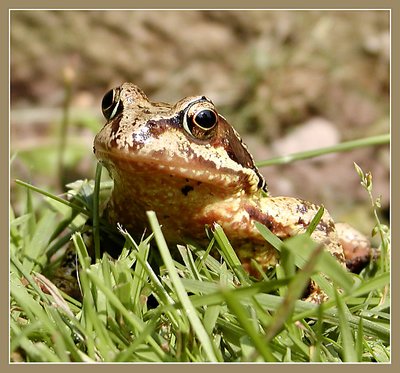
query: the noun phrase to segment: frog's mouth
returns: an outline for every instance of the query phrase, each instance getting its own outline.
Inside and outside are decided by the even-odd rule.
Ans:
[[[212,185],[215,189],[224,189],[225,191],[233,193],[241,189],[243,190],[250,189],[254,183],[251,179],[254,174],[245,170],[236,170],[226,167],[222,167],[211,160],[199,156],[195,157],[191,157],[191,161],[165,154],[165,152],[153,152],[150,157],[149,154],[144,155],[139,152],[132,153],[118,152],[97,148],[95,153],[100,162],[107,168],[113,178],[118,177],[118,178],[139,179],[145,175],[147,180],[149,175],[154,175],[154,183],[158,183],[157,176],[168,176],[186,180],[191,180]]]

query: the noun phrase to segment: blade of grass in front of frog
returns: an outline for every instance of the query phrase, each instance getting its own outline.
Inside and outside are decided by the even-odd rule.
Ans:
[[[31,334],[43,334],[43,324],[39,321],[31,323],[22,329],[20,329],[19,324],[12,320],[10,322],[10,337],[11,341],[10,350],[10,357],[16,352],[19,353],[23,353],[26,355],[24,361],[45,363],[62,362],[60,358],[51,347],[49,347],[41,341],[35,340],[34,344],[29,338]]]
[[[220,290],[221,286],[219,283],[205,282],[206,281],[201,282],[191,279],[182,279],[182,283],[183,283],[187,292],[192,292],[196,295],[191,295],[190,298],[195,307],[215,305],[222,301]],[[246,299],[260,294],[269,295],[263,293],[268,293],[288,284],[291,280],[286,278],[281,280],[273,280],[266,282],[259,282],[245,287],[233,288],[233,284],[228,285],[233,289],[226,289],[225,292],[232,291],[240,298]],[[275,311],[283,298],[278,296],[270,295],[272,306],[267,309]]]
[[[247,303],[251,302],[250,298],[255,297],[267,311],[276,311],[282,302],[282,297],[268,293],[279,288],[280,287],[289,283],[289,279],[284,279],[282,280],[274,280],[267,282],[256,283],[250,286],[236,288],[233,290],[241,300]],[[190,298],[195,307],[209,306],[221,303],[220,287],[218,284],[206,283],[199,285],[205,294],[203,295],[192,295]],[[297,313],[302,312],[312,317],[315,313],[316,306],[310,302],[296,301],[295,310]],[[181,281],[186,285],[189,292],[194,284],[193,290],[198,290],[198,288],[195,284],[187,282],[188,280]]]
[[[255,260],[252,257],[251,262],[251,268],[256,271],[257,271],[257,275],[253,276],[255,277],[261,279],[259,280],[269,281],[269,278],[267,274],[260,264]]]
[[[103,283],[100,278],[93,273],[90,268],[85,270],[85,272],[90,279],[105,295],[107,299],[114,308],[124,317],[126,322],[130,324],[133,328],[135,332],[136,338],[140,338],[150,344],[159,358],[164,361],[166,360],[166,356],[164,352],[156,341],[152,336],[153,330],[149,330],[144,322],[132,312],[126,309],[122,303],[118,298],[116,294]]]
[[[221,226],[215,222],[214,227],[214,236],[222,253],[222,255],[228,264],[232,269],[238,277],[242,285],[250,285],[251,282],[247,273],[244,269],[241,263],[231,245]]]
[[[250,297],[256,296],[257,301],[261,302],[262,306],[271,311],[276,311],[281,303],[282,299],[283,298],[268,294],[263,294],[271,291],[274,288],[268,289],[266,288],[258,294],[257,293],[256,287],[250,287],[240,288],[235,290],[246,303],[251,302]],[[295,315],[293,316],[293,320],[300,320],[306,318],[312,318],[316,317],[317,307],[309,302],[300,301],[296,301],[295,306]],[[367,335],[382,339],[387,341],[390,335],[390,331],[387,327],[365,320],[365,331]],[[205,305],[211,305],[221,303],[221,296],[217,293],[211,293],[212,289],[201,296],[195,295],[191,297],[193,303],[197,308]],[[325,316],[325,320],[329,323],[337,324],[337,318],[335,309],[331,309],[335,304],[334,298],[333,300],[327,301],[325,305],[327,309]],[[355,316],[352,316],[349,321],[352,328],[355,329],[359,321],[359,317]],[[192,289],[188,282],[184,279],[185,287],[189,292],[191,289],[195,292],[197,291],[196,286]],[[208,288],[203,285],[201,289],[203,292]],[[265,286],[262,282],[261,284],[256,286]],[[278,288],[284,284],[277,284]]]
[[[296,267],[303,268],[308,262],[312,256],[314,251],[318,248],[318,244],[310,238],[310,237],[306,232],[290,238],[284,241],[280,252],[286,255],[291,257],[291,261],[294,261]],[[334,295],[332,288],[332,285],[325,277],[318,273],[311,274],[311,279],[315,281],[318,285],[329,297],[333,297]],[[316,265],[315,272],[317,271],[320,260]],[[321,255],[325,255],[322,252]]]
[[[390,326],[384,325],[364,318],[363,320],[364,334],[370,337],[379,338],[386,343],[390,343]],[[335,308],[336,304],[335,299],[331,299],[324,303],[325,308],[324,317],[325,322],[335,325],[338,325],[337,309]],[[317,310],[314,308],[310,308],[307,310],[299,308],[297,313],[293,317],[293,321],[300,320],[306,318],[315,318],[316,316],[315,311]],[[359,322],[360,317],[353,315],[347,315],[347,320],[349,325],[353,330],[357,330]],[[343,297],[344,301],[347,298]]]
[[[279,264],[276,264],[275,269],[276,276],[278,280],[284,279],[286,276],[286,272],[282,264],[277,263]],[[283,286],[277,291],[279,291],[279,295],[283,297],[287,292],[287,286]],[[283,258],[281,254],[281,263],[283,262]],[[283,254],[286,251],[282,251]]]
[[[140,300],[140,296],[143,288],[147,283],[147,279],[148,275],[145,269],[145,266],[141,263],[146,263],[148,259],[150,249],[150,245],[143,242],[143,241],[138,245],[138,250],[136,256],[136,261],[133,274],[134,276],[131,288],[131,292],[130,296],[134,310],[138,314],[142,313],[142,308]],[[137,259],[140,258],[141,260]]]
[[[355,344],[354,340],[348,320],[349,316],[352,316],[341,296],[336,289],[335,294],[335,298],[337,306],[339,323],[340,332],[341,336],[342,348],[342,357],[345,362],[357,362],[357,354],[355,348],[354,349]]]
[[[23,254],[24,258],[22,263],[28,272],[39,266],[36,265],[40,262],[40,257],[45,251],[50,242],[49,241],[52,236],[53,231],[56,229],[57,223],[56,217],[56,213],[50,210],[46,210],[38,222],[33,235],[26,246]]]
[[[381,325],[381,324],[368,320],[364,318],[364,333],[369,336],[381,339],[386,343],[390,343],[390,327]],[[295,313],[292,319],[295,321],[307,318],[317,318],[317,306],[308,302],[297,300],[295,307]],[[281,302],[281,298],[270,294],[257,294],[256,296],[258,301],[268,310],[273,311],[277,309]],[[328,323],[335,325],[338,325],[337,311],[334,307],[336,304],[335,299],[325,301],[325,307],[324,320]],[[359,316],[349,315],[348,322],[350,326],[353,330],[357,330],[360,317]]]
[[[31,189],[27,188],[26,191],[26,214],[29,214],[30,218],[28,222],[27,229],[28,227],[28,233],[27,237],[31,237],[33,236],[36,229],[36,217],[34,213],[34,212]]]
[[[223,309],[223,305],[217,304],[219,305],[215,305],[207,307],[204,313],[204,317],[203,318],[206,331],[209,335],[213,335],[212,334],[217,325],[217,321]]]
[[[373,277],[363,281],[360,286],[354,288],[348,298],[352,297],[356,298],[363,295],[368,294],[373,291],[378,291],[376,290],[382,289],[386,286],[390,284],[390,272],[385,272],[387,273],[380,274],[375,277]]]
[[[63,310],[67,314],[69,318],[73,318],[74,316],[66,301],[65,301],[57,287],[49,280],[46,277],[39,273],[32,272],[32,277],[35,282],[39,284],[42,291],[48,294],[52,297],[53,305]]]
[[[12,258],[12,263],[30,284],[34,290],[34,293],[28,292],[27,287],[22,284],[20,278],[13,271],[10,276],[10,295],[29,318],[32,323],[39,322],[39,327],[37,333],[32,335],[42,336],[47,333],[56,339],[60,336],[69,347],[69,351],[75,361],[82,361],[78,351],[72,340],[71,335],[68,331],[68,328],[60,327],[64,322],[60,319],[58,323],[56,322],[54,313],[50,318],[51,311],[58,314],[60,310],[55,308],[50,299],[40,289],[32,278],[29,273],[26,273],[21,263],[16,258]],[[37,302],[37,294],[42,300],[42,302]],[[44,361],[40,357],[38,361]],[[43,307],[47,307],[46,312]],[[69,361],[68,359],[64,361]]]
[[[15,274],[17,277],[17,271],[20,274],[18,277],[22,277],[20,275],[28,282],[39,296],[43,302],[48,302],[48,300],[40,288],[36,283],[32,277],[30,273],[23,264],[19,261],[17,257],[13,256],[10,257],[11,268],[11,272]]]
[[[187,269],[190,273],[190,276],[198,280],[201,280],[201,276],[195,264],[193,257],[192,252],[188,247],[181,245],[177,245],[178,250]]]
[[[149,320],[143,332],[136,338],[128,343],[127,347],[122,349],[115,357],[114,362],[132,362],[132,355],[136,355],[138,358],[138,362],[155,362],[157,363],[161,361],[160,357],[157,354],[157,352],[149,350],[147,352],[151,354],[153,352],[154,357],[152,359],[146,358],[148,359],[143,358],[143,344],[146,340],[147,336],[155,332],[158,326],[159,321],[162,316],[159,312],[158,315],[156,315]],[[174,360],[170,356],[166,355],[164,362],[169,362]]]
[[[102,360],[108,361],[119,352],[113,341],[111,335],[107,330],[107,318],[115,314],[113,306],[108,305],[109,299],[102,289],[92,283],[94,277],[106,287],[112,289],[112,282],[110,276],[110,265],[108,256],[104,255],[102,260],[95,264],[90,265],[91,260],[89,256],[83,239],[80,233],[73,234],[73,239],[78,255],[79,262],[82,268],[79,275],[80,284],[83,295],[83,304],[82,309],[86,325],[86,333],[95,333],[95,339],[88,339],[87,343],[88,347],[88,354],[95,360],[98,349]],[[122,288],[118,286],[117,291],[119,296],[124,293]],[[87,271],[90,271],[92,278],[88,275]]]
[[[315,341],[312,347],[314,348],[310,349],[310,362],[322,362],[322,356],[321,351],[323,344],[324,337],[323,332],[323,318],[325,306],[325,303],[321,303],[318,307],[317,314],[317,319],[316,324],[314,330],[313,340]]]
[[[363,349],[364,334],[363,331],[363,318],[360,317],[357,333],[355,351],[356,349],[357,357],[357,361],[361,362],[362,361]]]
[[[90,265],[91,260],[89,255],[85,244],[81,234],[80,232],[77,232],[72,235],[72,240],[75,246],[78,256],[79,262],[83,269],[87,269]]]
[[[267,285],[260,282],[260,291],[256,290],[255,285],[249,287],[245,287],[234,289],[238,294],[240,299],[247,304],[251,304],[251,297],[255,296],[258,302],[268,311],[276,311],[281,304],[283,298],[278,296],[267,293],[274,289],[272,286],[271,289],[266,288],[261,291],[262,287]],[[295,303],[295,308],[293,318],[293,322],[307,318],[317,318],[318,307],[313,303],[297,300]],[[373,322],[368,320],[364,319],[364,333],[369,336],[381,339],[386,343],[390,341],[390,328]],[[221,303],[221,295],[217,292],[199,296],[197,295],[191,296],[191,300],[195,307],[208,306]],[[325,321],[331,324],[337,325],[337,311],[333,308],[335,305],[335,299],[327,301],[324,305],[326,310],[324,314]],[[352,329],[356,329],[358,325],[360,316],[351,316],[348,321]],[[278,288],[286,283],[277,283]]]
[[[88,211],[81,207],[68,201],[48,192],[40,188],[34,186],[30,184],[17,179],[14,181],[19,185],[23,186],[43,195],[54,200],[67,206],[79,212],[88,216],[89,216],[89,211]]]
[[[292,281],[289,283],[285,297],[284,297],[271,322],[271,326],[269,327],[265,338],[270,341],[277,335],[285,323],[289,318],[293,311],[296,301],[301,297],[309,282],[310,277],[315,268],[320,257],[323,251],[323,246],[321,243],[312,253],[308,261],[295,275]]]
[[[28,337],[37,331],[38,329],[43,328],[43,323],[39,320],[33,321],[28,323],[24,326],[17,322],[13,317],[13,313],[12,311],[9,323],[10,329],[9,336],[10,334],[10,342],[9,346],[10,356],[15,352],[19,350],[22,351],[26,351],[27,356],[29,356],[32,362],[37,360],[31,355],[35,355],[35,352],[32,353],[32,351],[35,347],[31,342]],[[21,307],[21,311],[25,312],[25,309]],[[16,303],[16,298],[12,300]]]
[[[164,287],[157,276],[148,262],[144,262],[141,257],[137,257],[137,260],[141,263],[147,274],[150,280],[150,284],[152,287],[154,295],[161,307],[163,312],[168,316],[172,323],[173,327],[177,330],[185,330],[186,326],[185,322],[186,320],[182,317],[181,310],[176,308],[176,303],[169,294]]]
[[[213,342],[207,333],[197,313],[186,292],[176,269],[171,255],[166,242],[159,225],[158,220],[154,211],[148,211],[147,214],[157,244],[164,263],[167,269],[172,283],[175,289],[178,298],[182,304],[183,308],[186,312],[187,317],[204,350],[209,361],[215,362],[219,360],[216,355]]]
[[[12,256],[10,259],[12,272],[18,271],[29,283],[45,304],[52,306],[55,301],[51,299],[45,294],[43,292],[29,272],[28,273],[21,263],[16,257]],[[67,317],[68,315],[69,321],[73,324],[75,329],[74,332],[77,336],[82,336],[82,329],[75,318],[71,316],[70,312],[66,312]],[[75,299],[75,304],[79,304]],[[35,298],[35,304],[38,302]]]
[[[83,291],[83,304],[82,311],[84,320],[86,327],[86,332],[93,336],[91,343],[91,349],[87,348],[92,358],[96,358],[96,355],[100,355],[102,361],[109,361],[118,353],[118,349],[113,342],[111,335],[104,321],[104,316],[100,316],[100,312],[104,311],[100,308],[94,295],[101,290],[109,302],[109,298],[100,287],[98,283],[101,282],[105,288],[107,286],[100,280],[94,282],[93,278],[99,279],[94,268],[89,268],[80,270],[80,279]]]
[[[215,333],[213,334],[214,329],[219,331],[218,324],[219,315],[223,316],[226,310],[226,305],[221,302],[220,304],[211,305],[203,308],[205,309],[204,313],[203,322],[205,326],[206,330],[210,335],[214,335],[214,340],[216,340]],[[214,279],[207,266],[203,269],[202,274],[206,274],[207,281],[202,281],[202,284],[209,284],[218,281],[219,288],[228,288],[233,282],[234,278],[234,274],[230,271],[229,271],[225,262],[220,266],[220,270],[217,280]],[[218,342],[216,342],[217,347],[221,348],[220,344],[223,340],[222,335]],[[202,286],[200,291],[197,295],[204,295],[204,286]],[[189,292],[185,284],[185,290]]]
[[[327,250],[324,250],[321,255],[321,260],[319,260],[316,266],[316,270],[328,276],[330,279],[347,293],[351,293],[354,282],[352,277],[350,273],[337,261],[335,257],[330,254]],[[304,255],[303,258],[308,258],[312,252],[312,248],[309,246],[302,246],[306,249],[300,250],[299,255]],[[327,283],[325,279],[321,275],[321,279],[319,282]],[[294,252],[297,248],[290,246]]]
[[[221,293],[228,306],[231,311],[236,317],[238,321],[241,326],[245,331],[254,344],[255,350],[250,356],[250,361],[255,361],[259,353],[265,361],[270,362],[274,362],[277,360],[273,355],[268,342],[263,337],[259,330],[257,330],[249,319],[248,313],[241,303],[240,299],[235,293],[231,291],[229,292],[222,290]]]
[[[332,281],[336,283],[347,292],[350,292],[353,285],[353,280],[350,275],[327,250],[323,251],[321,260],[319,260],[315,269],[329,276]],[[291,237],[284,241],[284,243],[292,252],[295,256],[295,262],[297,267],[302,268],[307,261],[316,245],[317,244],[311,245],[308,234],[301,234]],[[255,221],[255,224],[260,233],[267,241],[271,243],[278,240],[282,243],[279,238],[273,239],[273,233],[264,225]],[[282,249],[281,244],[274,245],[280,252]]]
[[[215,243],[215,238],[213,237],[210,242],[206,250],[203,250],[199,248],[189,245],[189,246],[192,250],[198,257],[197,262],[198,260],[198,271],[201,271],[203,266],[206,266],[208,270],[207,270],[206,274],[210,275],[208,272],[210,271],[214,273],[218,273],[220,269],[221,265],[221,263],[212,256],[210,255],[209,254],[213,247]]]
[[[255,225],[257,229],[266,241],[270,244],[276,249],[280,252],[282,248],[283,242],[283,241],[271,232],[270,229],[263,224],[256,221],[255,220]]]
[[[301,152],[290,155],[282,156],[273,158],[268,160],[256,162],[257,167],[263,167],[267,166],[276,165],[287,164],[298,160],[302,160],[312,158],[331,153],[335,153],[347,151],[362,147],[372,146],[390,143],[390,134],[384,134],[361,139],[359,139],[341,143],[334,146],[324,148]]]
[[[102,168],[101,164],[97,163],[95,175],[95,183],[92,202],[93,202],[92,210],[93,212],[93,233],[94,239],[95,259],[96,261],[100,259],[100,234],[99,229],[100,231],[99,219],[100,221],[99,212],[99,195],[101,178]]]
[[[310,236],[312,234],[319,223],[323,215],[325,210],[323,206],[320,206],[319,210],[318,211],[313,218],[307,228],[305,233]]]
[[[191,250],[193,252],[197,255],[198,259],[196,260],[197,264],[197,271],[201,271],[204,264],[212,265],[208,259],[211,258],[210,253],[215,243],[215,239],[216,238],[212,237],[205,251],[191,244],[187,245]],[[208,271],[206,271],[206,276],[208,273]],[[215,268],[218,270],[218,267]]]

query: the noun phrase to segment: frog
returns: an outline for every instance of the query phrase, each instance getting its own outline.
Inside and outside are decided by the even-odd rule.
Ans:
[[[98,160],[108,171],[115,184],[103,216],[114,226],[121,225],[135,237],[141,237],[149,228],[146,211],[155,211],[167,243],[172,246],[190,241],[203,246],[210,242],[205,227],[221,226],[246,271],[255,276],[258,269],[254,269],[253,260],[264,270],[276,266],[280,259],[278,251],[265,241],[255,223],[261,223],[280,239],[284,240],[305,232],[321,206],[295,197],[271,196],[264,177],[256,166],[254,159],[239,134],[217,110],[211,99],[203,95],[184,97],[174,104],[150,101],[144,92],[135,84],[127,82],[106,92],[102,101],[102,113],[107,121],[94,138],[93,151]],[[322,216],[311,236],[312,240],[324,245],[326,249],[343,266],[355,272],[360,271],[371,259],[371,247],[366,237],[348,225],[341,223],[336,223],[325,208]],[[319,303],[327,297],[315,284],[309,290],[308,300]]]

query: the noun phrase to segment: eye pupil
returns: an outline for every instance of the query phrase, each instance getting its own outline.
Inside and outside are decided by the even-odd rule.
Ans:
[[[205,110],[200,111],[196,114],[194,118],[194,122],[199,126],[205,129],[210,129],[215,125],[217,121],[217,117],[215,112],[211,110]]]
[[[122,104],[120,101],[120,92],[118,88],[117,89],[113,89],[107,92],[104,96],[102,102],[102,111],[104,116],[107,120],[111,120],[116,114],[122,110]]]

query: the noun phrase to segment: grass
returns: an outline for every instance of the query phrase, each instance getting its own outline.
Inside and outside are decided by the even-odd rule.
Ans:
[[[344,271],[328,253],[310,239],[310,231],[282,242],[260,223],[257,227],[266,240],[280,251],[283,259],[279,265],[262,275],[262,280],[255,280],[245,272],[221,227],[215,225],[208,247],[179,246],[179,261],[172,257],[154,212],[147,212],[153,233],[138,243],[122,228],[118,233],[125,241],[120,257],[114,260],[105,253],[101,258],[97,247],[95,263],[91,263],[82,231],[89,216],[95,223],[95,246],[100,244],[100,231],[112,229],[99,216],[99,200],[110,187],[109,183],[100,183],[100,167],[96,173],[96,181],[79,181],[70,185],[68,200],[57,197],[34,186],[18,181],[27,190],[25,213],[16,218],[11,212],[10,237],[10,361],[45,362],[245,362],[390,362],[390,252],[389,229],[379,221],[379,200],[372,197],[372,177],[356,166],[363,186],[369,194],[376,222],[373,232],[381,237],[380,258],[357,275]],[[60,262],[54,258],[69,240],[74,245],[81,270],[79,276],[82,300],[78,301],[63,294],[47,279]],[[299,300],[311,276],[331,298],[320,306]],[[45,197],[40,213],[33,210],[32,192],[41,194]],[[158,265],[151,259],[155,250],[152,244],[157,246],[162,264]],[[221,255],[220,261],[209,255],[212,247],[216,246]]]

